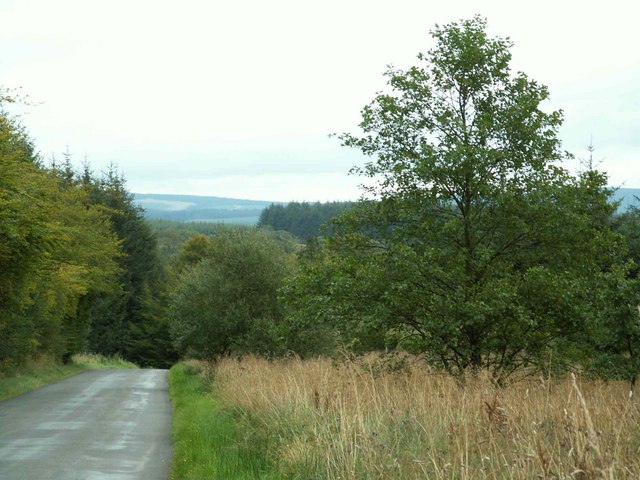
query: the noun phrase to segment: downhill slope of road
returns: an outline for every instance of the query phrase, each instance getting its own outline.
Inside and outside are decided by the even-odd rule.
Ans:
[[[172,451],[170,436],[171,424],[171,406],[167,391],[167,370],[92,370],[0,403],[0,479],[23,480],[162,480],[168,478]]]

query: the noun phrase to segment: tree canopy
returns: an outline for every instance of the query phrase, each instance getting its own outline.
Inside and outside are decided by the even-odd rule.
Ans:
[[[275,327],[281,318],[282,310],[276,294],[292,265],[292,257],[283,246],[266,232],[245,228],[219,232],[215,237],[196,235],[184,243],[181,254],[176,258],[176,265],[179,276],[170,304],[171,331],[175,346],[181,354],[202,358],[214,359],[224,354],[253,352],[269,355],[282,348],[278,341]]]
[[[356,318],[372,331],[382,331],[386,342],[421,352],[433,362],[455,373],[489,367],[500,380],[526,365],[539,364],[582,334],[596,316],[592,289],[598,288],[600,276],[618,259],[619,238],[597,219],[599,213],[612,214],[614,207],[607,203],[606,176],[597,173],[574,177],[559,165],[565,157],[557,133],[562,121],[562,112],[545,112],[542,104],[550,97],[547,89],[523,73],[510,71],[510,40],[487,35],[485,20],[478,17],[437,27],[431,33],[437,45],[429,52],[418,56],[419,64],[406,70],[391,69],[386,73],[389,87],[362,110],[361,135],[341,134],[344,145],[357,148],[372,159],[356,171],[375,182],[364,192],[370,197],[338,221],[340,235],[328,241],[332,281],[323,285],[304,277],[317,278],[318,264],[306,268],[291,289],[291,302],[312,317],[324,317],[327,323]]]
[[[161,265],[158,260],[155,238],[114,167],[97,179],[86,164],[83,172],[74,171],[68,150],[62,162],[45,167],[19,118],[2,109],[0,115],[0,267],[3,274],[0,280],[0,368],[18,366],[31,358],[46,357],[68,360],[74,353],[87,349],[106,354],[119,354],[142,365],[168,366],[175,357],[169,338],[163,301]],[[8,100],[1,97],[0,106]]]
[[[93,204],[85,190],[71,186],[65,182],[59,170],[43,168],[29,138],[17,118],[2,110],[0,114],[0,238],[0,355],[0,367],[18,365],[30,358],[45,355],[60,359],[65,358],[85,347],[90,328],[90,320],[78,314],[79,305],[87,295],[109,295],[118,290],[116,279],[120,271],[118,261],[120,254],[118,240],[112,231],[109,219],[101,208]]]
[[[300,239],[305,241],[312,237],[323,234],[322,228],[330,228],[330,220],[347,210],[353,205],[353,202],[327,202],[323,203],[319,202],[314,203],[302,202],[290,202],[285,205],[277,204],[273,204],[266,208],[262,211],[258,223],[258,227],[269,227],[275,230],[282,230],[290,233]]]

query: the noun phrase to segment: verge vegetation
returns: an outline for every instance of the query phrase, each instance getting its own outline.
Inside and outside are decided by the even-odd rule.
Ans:
[[[94,354],[75,354],[70,362],[66,364],[57,364],[49,359],[32,360],[18,368],[0,373],[0,400],[4,400],[68,377],[87,369],[114,368],[138,368],[135,364],[127,361],[118,356],[110,357]]]
[[[426,368],[421,360],[413,357],[386,358],[370,355],[357,361],[333,362],[329,359],[285,360],[268,361],[260,358],[226,359],[208,367],[215,382],[216,409],[234,412],[238,428],[255,442],[267,448],[266,454],[284,478],[310,479],[345,478],[413,479],[526,478],[619,479],[640,477],[640,404],[637,398],[629,395],[629,384],[621,381],[607,383],[570,376],[562,379],[534,376],[500,388],[486,371],[466,379],[465,384],[443,371]]]
[[[233,479],[260,479],[281,478],[271,474],[271,467],[264,454],[267,447],[253,438],[237,424],[231,411],[224,409],[217,398],[212,394],[209,373],[204,363],[193,361],[176,365],[169,371],[170,385],[170,394],[173,406],[173,430],[172,435],[175,448],[170,480]]]

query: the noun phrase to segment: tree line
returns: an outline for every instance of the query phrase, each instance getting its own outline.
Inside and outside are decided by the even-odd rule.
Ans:
[[[355,202],[336,202],[290,202],[285,205],[279,204],[272,204],[261,212],[258,223],[259,228],[269,227],[276,230],[286,231],[302,240],[307,240],[312,237],[320,236],[322,234],[330,233],[330,220],[352,207]]]
[[[161,221],[154,227],[163,247],[159,255],[157,240],[113,169],[97,180],[86,170],[77,175],[67,166],[44,168],[20,125],[4,115],[0,155],[3,168],[0,218],[2,307],[0,362],[14,362],[42,352],[64,357],[81,348],[121,354],[144,365],[169,364],[177,355],[211,359],[254,352],[268,357],[330,355],[336,352],[403,351],[418,354],[426,363],[458,376],[487,369],[500,384],[521,373],[581,371],[600,377],[628,379],[633,385],[640,371],[640,209],[633,207],[619,215],[605,174],[588,163],[575,175],[561,166],[568,156],[557,137],[563,113],[542,108],[549,95],[547,88],[510,67],[510,40],[487,35],[485,19],[477,17],[433,28],[434,49],[418,56],[419,64],[404,70],[389,68],[387,88],[362,110],[361,134],[341,134],[343,145],[360,150],[369,160],[356,172],[370,179],[362,200],[352,203],[273,205],[263,211],[259,227],[180,227]]]
[[[541,108],[549,96],[548,89],[521,72],[511,72],[511,41],[486,34],[486,20],[477,17],[433,28],[434,49],[418,56],[419,64],[406,70],[389,68],[387,88],[362,110],[361,135],[345,134],[339,137],[345,146],[359,149],[370,160],[356,172],[370,179],[364,198],[333,220],[330,235],[309,239],[292,266],[282,250],[264,247],[262,263],[248,257],[233,240],[201,249],[205,260],[185,272],[172,304],[172,323],[181,353],[212,358],[235,351],[242,353],[253,348],[263,354],[321,355],[337,351],[401,350],[416,353],[428,363],[457,376],[485,369],[501,384],[521,372],[562,372],[572,368],[609,378],[624,378],[634,383],[640,370],[640,292],[638,281],[640,211],[636,207],[617,215],[606,175],[588,164],[576,175],[561,167],[569,155],[562,150],[558,135],[563,113]],[[284,229],[277,215],[285,216],[287,229],[313,207],[294,203],[288,208],[274,205],[262,213],[261,224]],[[212,303],[191,310],[192,301],[220,282],[245,290],[226,306]],[[224,343],[200,342],[205,332],[213,332]],[[234,256],[238,271],[225,270],[221,265]],[[212,252],[225,250],[224,261]],[[296,234],[308,238],[308,230],[300,229]],[[198,317],[198,328],[189,319]]]
[[[155,239],[117,171],[113,167],[99,177],[93,174],[87,164],[81,172],[74,171],[68,153],[62,163],[45,166],[19,118],[8,113],[5,107],[14,100],[4,92],[1,99],[0,124],[0,293],[0,368],[4,370],[18,366],[31,358],[44,357],[68,361],[74,353],[87,350],[108,355],[119,354],[142,365],[165,364],[173,358],[166,320],[159,308],[163,297],[163,276],[157,256]]]

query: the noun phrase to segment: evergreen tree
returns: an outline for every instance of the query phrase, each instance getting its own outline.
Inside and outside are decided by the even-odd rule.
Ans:
[[[85,308],[92,316],[92,326],[90,348],[94,351],[109,355],[117,353],[132,361],[145,366],[168,366],[176,356],[169,341],[167,320],[162,306],[164,274],[158,254],[156,240],[140,208],[135,205],[133,195],[126,189],[124,180],[112,165],[99,180],[95,181],[89,186],[91,199],[94,203],[103,207],[108,214],[115,233],[120,241],[122,254],[119,260],[121,271],[119,279],[121,288],[117,294],[87,300],[94,304]]]
[[[273,204],[263,210],[258,223],[258,227],[269,227],[275,230],[284,230],[305,241],[311,237],[320,235],[324,233],[331,233],[330,221],[350,208],[354,202],[329,202],[323,203],[291,202],[286,205]]]

